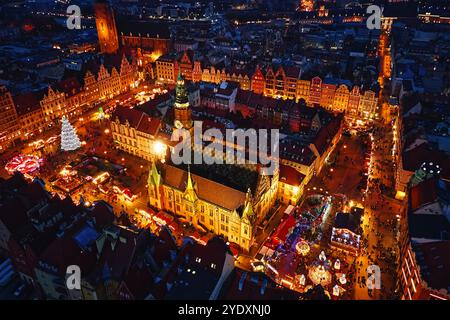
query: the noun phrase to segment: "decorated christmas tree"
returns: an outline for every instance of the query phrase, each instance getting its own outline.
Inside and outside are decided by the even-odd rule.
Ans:
[[[81,143],[73,127],[65,116],[63,116],[62,121],[61,142],[61,149],[64,151],[72,151],[77,149],[81,147]]]

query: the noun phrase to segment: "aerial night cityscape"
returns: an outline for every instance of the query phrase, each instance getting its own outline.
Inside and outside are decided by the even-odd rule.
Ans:
[[[156,300],[175,316],[205,318],[251,316],[258,318],[274,315],[273,303],[305,304],[312,300],[450,300],[450,0],[0,0],[0,300]]]

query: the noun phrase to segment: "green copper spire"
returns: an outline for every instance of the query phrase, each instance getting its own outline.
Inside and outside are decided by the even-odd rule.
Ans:
[[[252,206],[251,200],[252,196],[251,197],[251,192],[250,187],[247,192],[246,197],[244,208],[242,216],[243,220],[248,220],[250,221],[254,215],[254,212]]]
[[[194,185],[192,179],[190,170],[190,166],[188,166],[188,178],[187,185],[186,189],[193,190],[194,190]]]
[[[197,196],[194,183],[191,175],[190,168],[188,165],[188,172],[187,183],[184,195],[185,199],[186,199],[189,201],[193,202],[197,200]]]
[[[158,171],[156,166],[156,162],[154,161],[153,161],[149,172],[148,183],[150,185],[156,185],[158,188],[161,182],[161,176]]]

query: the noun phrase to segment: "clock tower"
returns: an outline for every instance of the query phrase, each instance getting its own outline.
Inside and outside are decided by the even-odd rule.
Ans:
[[[119,47],[119,43],[117,31],[113,9],[109,4],[107,0],[96,0],[94,4],[94,8],[96,24],[100,49],[101,53],[116,53]]]
[[[180,73],[177,78],[175,102],[174,107],[174,124],[177,129],[183,128],[190,131],[193,127],[192,115],[192,111],[189,106],[188,93],[185,86],[185,81],[182,75]]]

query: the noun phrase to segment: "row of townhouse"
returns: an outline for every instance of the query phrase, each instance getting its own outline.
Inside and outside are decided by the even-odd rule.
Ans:
[[[164,83],[175,83],[178,73],[182,74],[185,79],[195,82],[202,82],[220,83],[224,81],[231,81],[239,83],[239,87],[244,90],[250,90],[258,94],[280,99],[292,99],[298,101],[302,99],[310,106],[320,106],[330,111],[346,113],[347,117],[352,120],[369,120],[377,117],[378,109],[378,96],[373,90],[362,91],[357,85],[351,88],[344,84],[338,85],[324,82],[320,77],[315,77],[309,80],[302,78],[301,68],[293,66],[279,66],[275,68],[271,66],[264,70],[258,66],[254,72],[242,69],[233,68],[229,70],[225,68],[220,69],[213,66],[202,67],[201,61],[195,59],[195,53],[189,50],[182,53],[165,55],[156,60],[156,79]]]
[[[135,86],[135,82],[138,76],[136,63],[129,61],[125,55],[106,56],[102,61],[88,61],[81,75],[75,74],[67,74],[63,80],[43,90],[23,93],[13,97],[6,87],[0,87],[0,113],[2,121],[0,123],[0,152],[5,150],[19,140],[26,140],[57,124],[64,115],[71,119],[78,116],[101,100],[109,99],[126,91]]]
[[[239,83],[240,89],[249,90],[251,86],[251,77],[249,72],[238,69],[228,70],[217,68],[213,66],[207,67],[203,67],[200,61],[195,59],[198,58],[193,51],[189,50],[180,53],[173,53],[164,55],[158,58],[155,63],[156,74],[156,79],[162,83],[175,84],[178,74],[181,73],[186,80],[194,82],[200,82],[200,81],[219,84],[223,81],[231,81]]]

